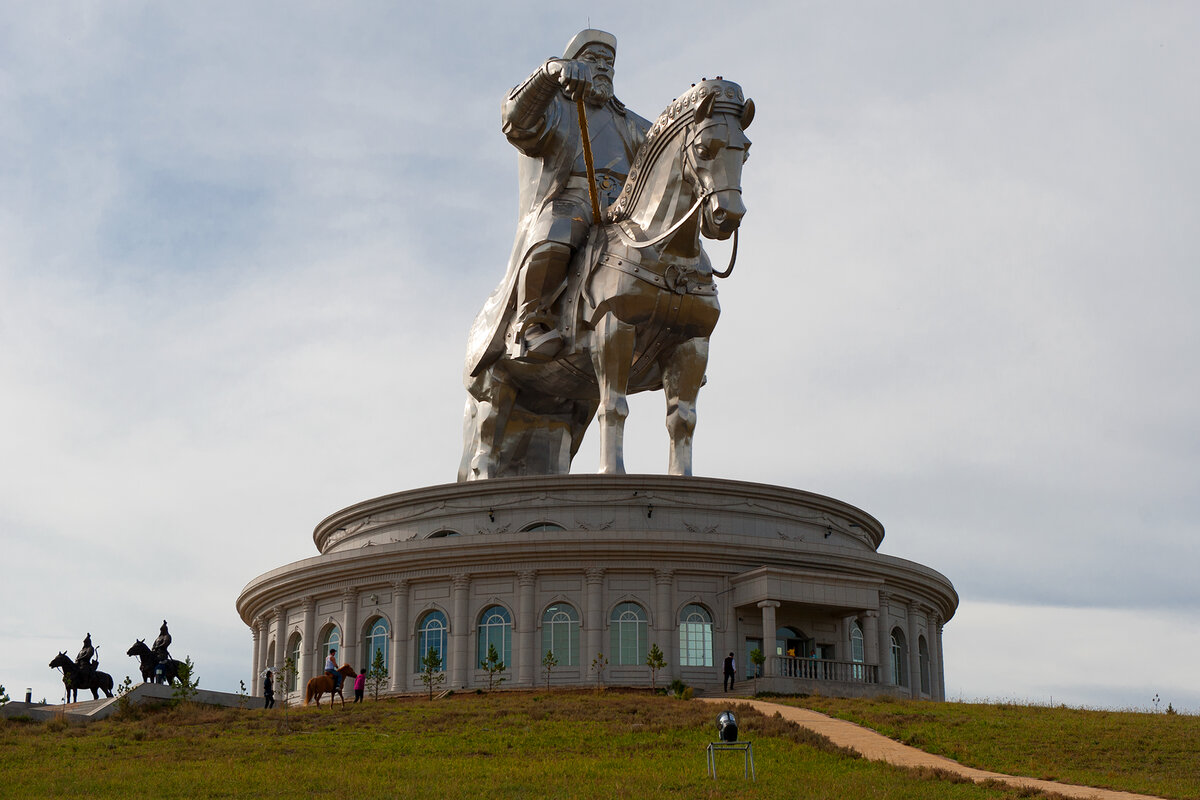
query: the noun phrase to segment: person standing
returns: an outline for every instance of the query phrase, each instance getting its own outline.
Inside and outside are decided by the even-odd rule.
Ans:
[[[364,693],[367,669],[360,669],[360,673],[356,677],[353,688],[354,688],[354,702],[357,703],[362,701]]]
[[[736,679],[736,663],[733,652],[730,652],[724,660],[723,667],[723,673],[724,677],[723,684],[723,691],[727,692],[732,690]]]
[[[264,708],[270,708],[274,707],[273,673],[269,668],[264,675],[263,686]]]

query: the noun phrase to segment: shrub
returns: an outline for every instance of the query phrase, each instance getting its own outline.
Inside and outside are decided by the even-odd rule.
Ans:
[[[656,690],[656,678],[659,671],[667,666],[664,655],[658,645],[655,643],[651,645],[645,664],[649,667],[651,674],[652,690]]]
[[[384,654],[382,649],[377,649],[370,667],[367,674],[367,683],[371,687],[373,699],[378,701],[380,693],[386,686],[389,678],[389,672],[386,665]]]

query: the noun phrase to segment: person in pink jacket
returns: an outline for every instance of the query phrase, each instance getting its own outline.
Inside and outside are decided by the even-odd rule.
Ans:
[[[354,693],[355,697],[354,702],[357,703],[363,700],[366,678],[366,668],[360,670],[360,672],[356,677],[354,684]]]

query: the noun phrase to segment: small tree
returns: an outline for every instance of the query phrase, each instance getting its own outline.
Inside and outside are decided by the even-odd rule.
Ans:
[[[198,693],[198,677],[194,676],[194,670],[195,666],[189,655],[179,664],[177,673],[179,682],[178,686],[174,687],[173,696],[175,702],[180,703],[192,701]]]
[[[132,680],[130,676],[126,675],[123,681],[115,687],[118,699],[118,711],[123,715],[129,714],[131,708],[131,702],[128,695],[132,687]]]
[[[547,650],[542,659],[542,665],[545,672],[546,680],[546,688],[549,690],[552,670],[559,664],[553,650]]]
[[[433,688],[445,681],[446,676],[442,668],[442,660],[436,649],[431,646],[420,662],[421,670],[420,676],[422,683],[428,687],[429,699],[433,700]]]
[[[765,664],[766,658],[764,654],[760,648],[755,648],[749,655],[750,660],[754,667],[753,673],[754,681],[754,693],[757,694],[757,678],[761,670],[761,667]]]
[[[238,704],[239,709],[245,709],[248,701],[248,691],[243,679],[239,681]]]
[[[506,667],[505,663],[500,660],[500,656],[493,643],[489,642],[487,656],[484,660],[480,662],[480,667],[488,672],[488,691],[490,692],[493,688],[506,680],[506,678],[498,676],[505,671]]]
[[[11,699],[8,694],[4,686],[0,684],[0,706],[7,704]]]
[[[386,665],[386,660],[382,649],[376,649],[372,663],[367,674],[367,682],[371,688],[373,699],[378,701],[380,693],[386,687],[389,676],[389,672]]]
[[[652,690],[656,692],[656,679],[658,671],[667,666],[664,655],[658,645],[655,642],[650,648],[645,662],[650,670],[652,682]]]
[[[597,685],[597,689],[603,688],[603,674],[609,662],[602,652],[599,652],[593,660],[590,669],[596,673]]]

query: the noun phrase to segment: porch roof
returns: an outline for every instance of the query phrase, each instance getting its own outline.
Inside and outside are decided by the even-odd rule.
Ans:
[[[729,578],[733,591],[733,606],[755,605],[762,601],[778,601],[782,603],[796,603],[856,611],[879,608],[879,591],[884,582],[882,579],[842,573],[790,569],[768,566],[763,566]]]

